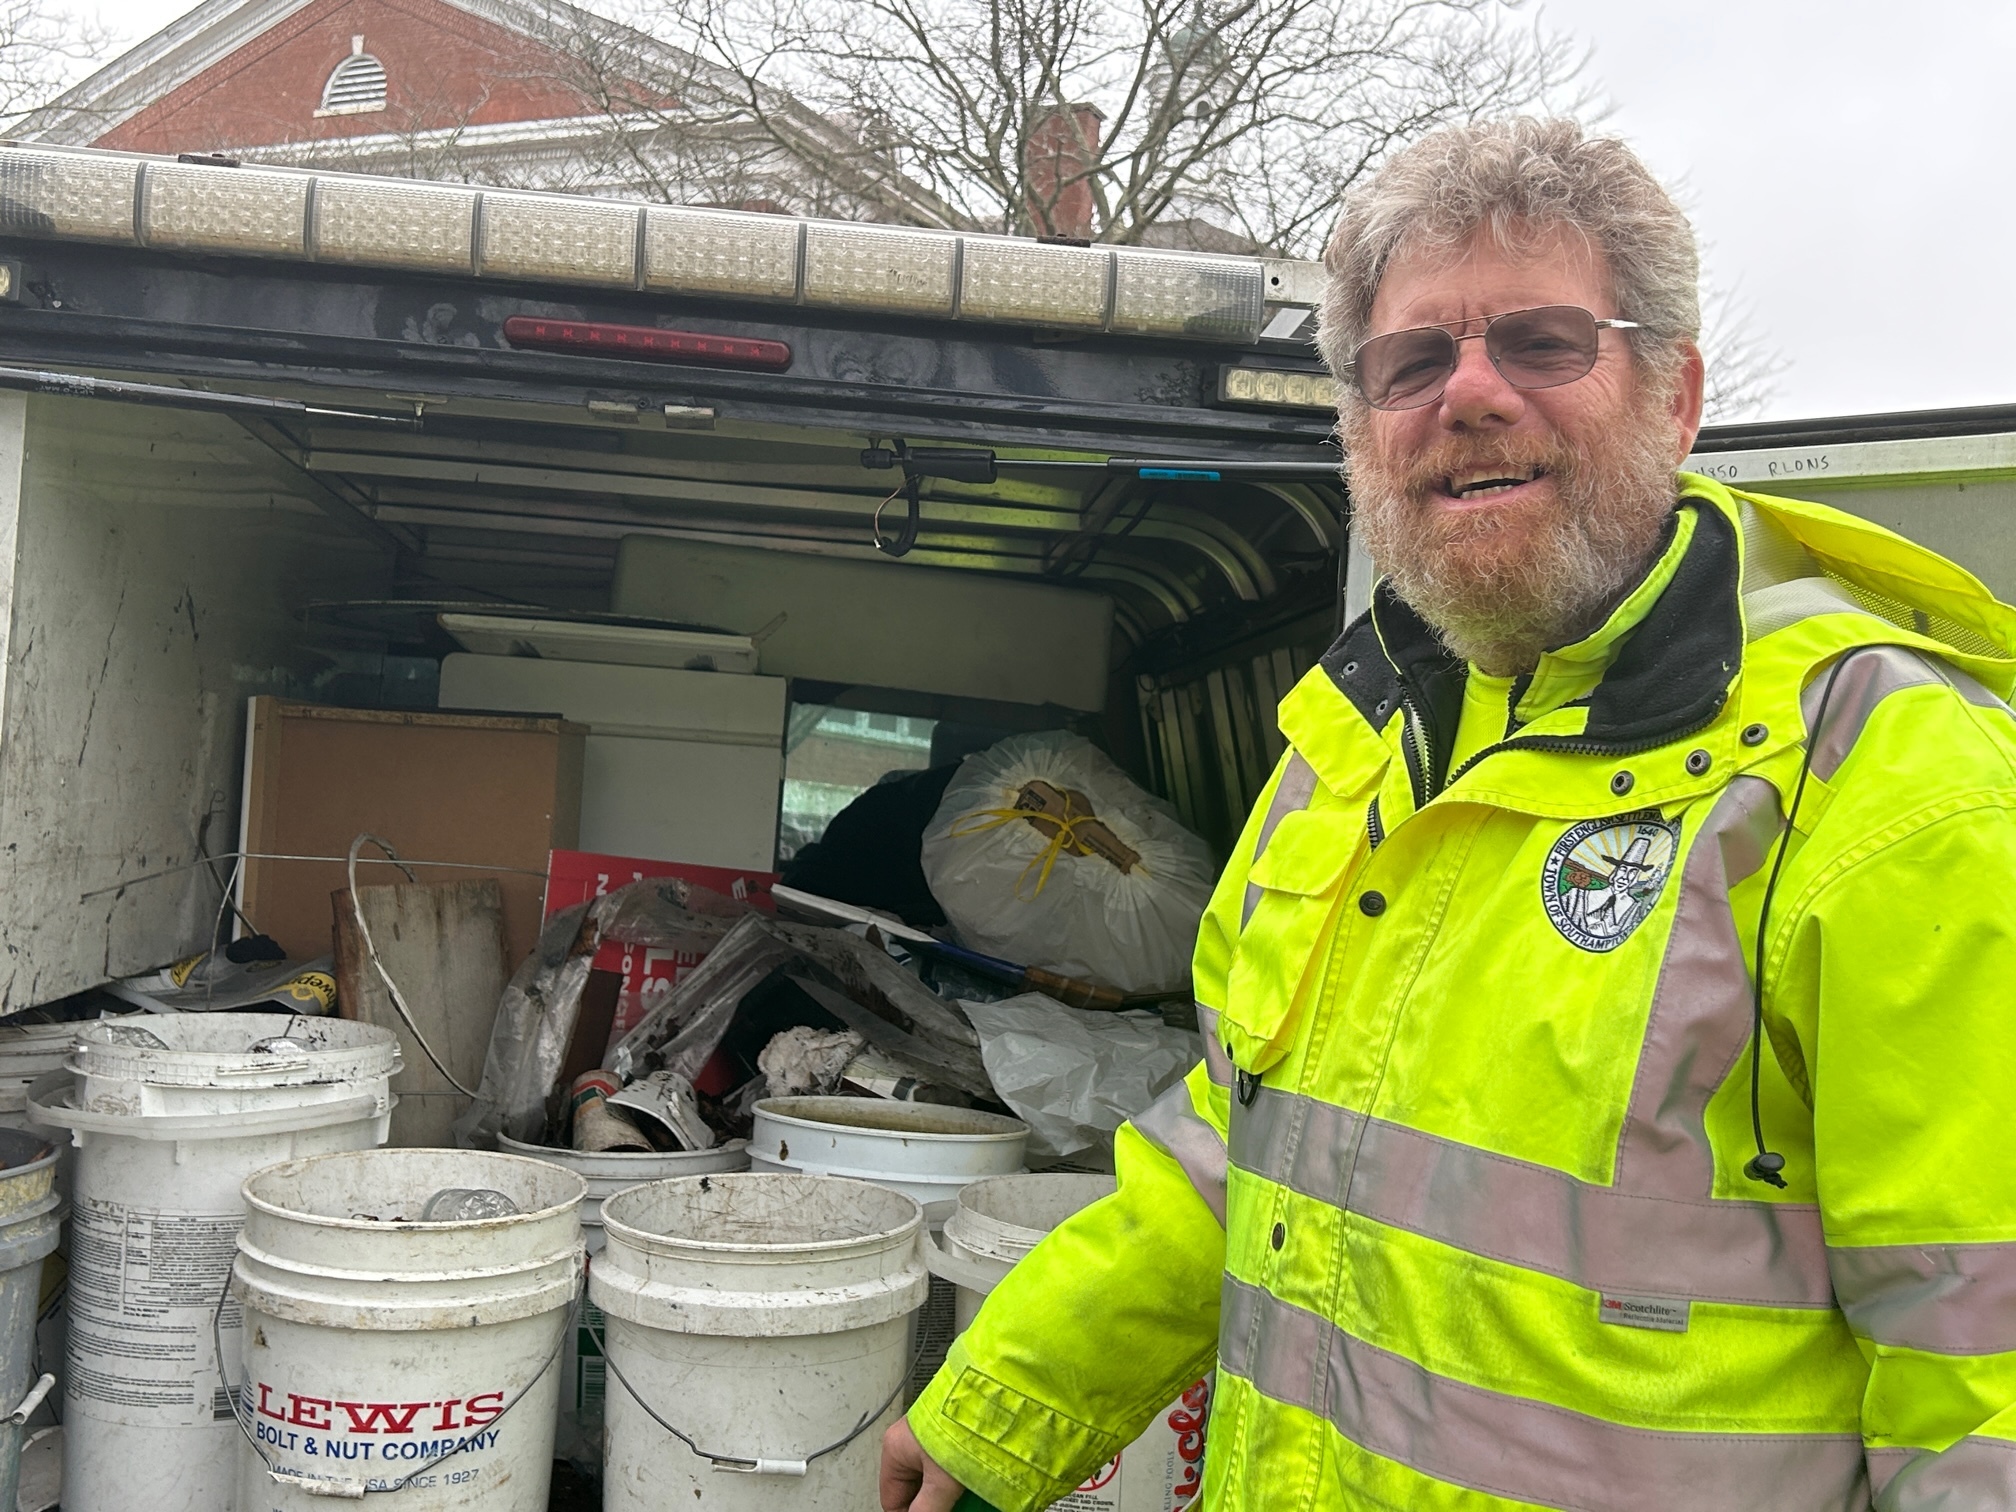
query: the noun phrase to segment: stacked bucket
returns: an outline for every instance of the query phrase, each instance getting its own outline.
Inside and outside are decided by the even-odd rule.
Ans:
[[[902,1413],[918,1359],[934,1351],[924,1303],[937,1287],[950,1333],[1022,1252],[1111,1180],[1020,1175],[1026,1128],[995,1115],[848,1099],[783,1099],[759,1105],[752,1144],[695,1157],[599,1157],[521,1146],[505,1152],[385,1148],[399,1051],[387,1030],[342,1019],[226,1013],[134,1016],[38,1032],[0,1051],[0,1508],[33,1392],[35,1318],[64,1215],[61,1169],[72,1192],[62,1500],[67,1512],[311,1512],[337,1500],[385,1499],[409,1512],[546,1512],[555,1449],[599,1458],[608,1512],[673,1507],[849,1512],[875,1505],[880,1433]],[[1111,1466],[1069,1502],[1085,1509],[1183,1506],[1190,1488],[1136,1472],[1125,1500]],[[1190,1440],[1145,1437],[1136,1459],[1180,1467],[1201,1451],[1202,1398],[1189,1404]],[[578,1412],[587,1360],[607,1365],[606,1419]]]

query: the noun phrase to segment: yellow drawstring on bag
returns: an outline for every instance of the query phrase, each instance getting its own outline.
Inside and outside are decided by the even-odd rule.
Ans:
[[[1061,817],[1039,806],[978,809],[968,813],[947,832],[949,838],[967,838],[1022,820],[1038,827],[1055,826],[1042,850],[1026,864],[1012,893],[1019,901],[1032,901],[1042,893],[1058,858],[1065,853],[1081,857],[1104,854],[1080,838],[1076,832],[1079,824],[1100,825],[1097,814],[1091,812],[1073,813],[1070,796],[1065,797],[1066,813]],[[1031,872],[1040,868],[1035,887],[1025,899],[1022,889]],[[1124,872],[1141,868],[1137,857],[1128,851],[1129,865],[1119,867]]]

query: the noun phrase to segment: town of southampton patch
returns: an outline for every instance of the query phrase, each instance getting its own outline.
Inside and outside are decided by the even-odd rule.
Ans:
[[[1670,873],[1678,845],[1679,824],[1662,820],[1654,810],[1633,815],[1585,821],[1568,829],[1549,851],[1543,867],[1542,900],[1549,919],[1569,943],[1589,952],[1604,953],[1618,948],[1653,909]]]

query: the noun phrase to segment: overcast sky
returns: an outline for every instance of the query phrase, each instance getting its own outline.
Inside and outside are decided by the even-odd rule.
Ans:
[[[2006,270],[2016,265],[2016,93],[2007,80],[2016,52],[2016,4],[2001,0],[1545,0],[1545,20],[1590,46],[1587,81],[1616,106],[1607,124],[1636,144],[1657,173],[1681,188],[1707,247],[1710,278],[1746,305],[1760,343],[1789,361],[1766,416],[1846,414],[2015,401],[2016,317]],[[100,0],[102,18],[128,39],[144,37],[190,7],[182,0]]]

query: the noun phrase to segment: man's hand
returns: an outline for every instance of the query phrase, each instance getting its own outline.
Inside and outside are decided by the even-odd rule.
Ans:
[[[880,1502],[883,1512],[952,1512],[965,1489],[924,1452],[905,1419],[899,1419],[883,1436],[880,1469]]]

